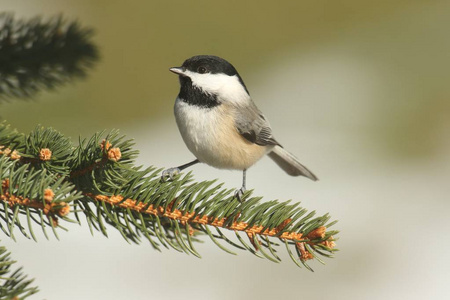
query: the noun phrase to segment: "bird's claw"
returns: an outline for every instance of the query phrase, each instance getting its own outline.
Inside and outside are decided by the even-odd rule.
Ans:
[[[170,181],[174,180],[175,176],[177,176],[182,171],[178,168],[177,167],[173,168],[170,168],[163,171],[162,174],[161,178],[162,182]]]
[[[234,196],[238,201],[243,202],[244,202],[242,198],[245,192],[246,192],[246,188],[245,187],[241,187],[240,189],[235,191]]]

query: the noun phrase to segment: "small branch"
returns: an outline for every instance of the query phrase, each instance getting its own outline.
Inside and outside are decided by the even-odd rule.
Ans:
[[[76,22],[65,22],[61,16],[45,20],[34,18],[28,21],[16,20],[12,13],[1,13],[0,21],[0,98],[17,97],[31,97],[40,89],[50,89],[74,79],[85,76],[87,70],[91,68],[98,59],[99,55],[96,46],[90,41],[93,31],[88,28],[83,28]]]
[[[89,172],[90,172],[97,168],[100,168],[110,161],[116,161],[120,160],[121,156],[121,152],[119,148],[112,148],[112,146],[109,141],[108,141],[104,139],[100,144],[99,146],[103,153],[102,159],[92,164],[87,166],[82,169],[72,171],[70,174],[70,178],[72,178],[82,176]]]
[[[37,209],[42,211],[48,218],[52,220],[54,226],[58,226],[58,220],[57,216],[62,217],[66,216],[70,211],[70,207],[67,203],[63,202],[52,202],[54,198],[54,192],[50,189],[44,189],[44,201],[36,200],[14,195],[9,193],[9,179],[1,180],[1,187],[0,200],[6,202],[12,210],[16,205]]]
[[[10,254],[4,246],[0,246],[0,299],[10,299],[14,300],[25,299],[30,296],[39,292],[39,288],[31,286],[34,280],[32,279],[28,279],[26,275],[22,271],[22,267],[15,270],[11,270],[11,266],[17,263],[10,258]]]
[[[233,221],[229,226],[226,218],[216,218],[204,215],[203,217],[197,216],[195,212],[190,213],[181,211],[177,209],[173,209],[170,205],[166,209],[162,206],[155,207],[132,199],[125,199],[119,195],[114,196],[94,195],[89,192],[84,195],[94,200],[104,202],[110,205],[134,211],[140,213],[148,214],[160,217],[165,217],[179,222],[183,225],[187,224],[198,224],[224,228],[229,230],[245,232],[251,241],[254,235],[259,235],[271,237],[277,237],[284,240],[290,240],[294,241],[301,252],[301,259],[308,260],[313,258],[312,254],[305,250],[304,243],[312,245],[316,243],[310,240],[324,239],[326,232],[326,227],[322,226],[312,231],[307,235],[303,237],[302,233],[292,232],[286,232],[280,233],[292,219],[285,219],[278,227],[271,229],[266,229],[262,226],[256,225],[249,227],[249,223]],[[317,242],[331,249],[335,246],[331,237],[325,241]]]
[[[183,225],[190,224],[188,225],[197,224],[218,227],[230,230],[244,232],[257,251],[259,247],[254,242],[253,237],[257,235],[271,237],[276,237],[283,240],[292,240],[295,244],[302,260],[309,260],[315,257],[305,249],[305,243],[310,245],[321,244],[331,249],[335,246],[332,236],[323,242],[326,235],[326,227],[322,225],[305,236],[301,233],[295,232],[282,232],[286,225],[290,223],[292,219],[286,219],[278,227],[271,229],[266,229],[262,226],[258,225],[249,226],[248,222],[234,221],[228,226],[227,218],[216,218],[205,215],[201,217],[194,212],[190,213],[175,209],[170,205],[166,208],[162,206],[155,207],[132,199],[125,199],[119,195],[114,196],[96,195],[89,193],[83,194],[96,201],[106,203],[112,206],[158,217],[164,217],[178,222]],[[11,209],[17,205],[23,206],[40,210],[52,221],[55,228],[58,224],[58,216],[62,217],[67,215],[70,211],[70,206],[64,202],[52,202],[54,194],[51,189],[44,190],[44,201],[35,200],[13,195],[8,192],[9,188],[9,180],[6,179],[1,182],[1,189],[0,200],[6,202]],[[193,235],[193,231],[190,231],[190,235]],[[312,240],[320,240],[316,243]]]

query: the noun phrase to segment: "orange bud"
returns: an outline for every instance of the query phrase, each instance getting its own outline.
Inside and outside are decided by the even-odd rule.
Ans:
[[[317,228],[309,233],[307,236],[310,239],[324,238],[325,236],[326,231],[326,227],[325,226],[321,226]]]
[[[19,153],[15,150],[11,153],[10,158],[14,160],[19,159],[20,159],[21,155],[20,157]]]
[[[50,203],[53,201],[55,195],[53,191],[51,191],[53,190],[49,188],[44,190],[44,198],[45,202]]]
[[[59,209],[58,214],[58,215],[62,217],[65,216],[70,213],[70,206],[67,204],[63,202],[61,202],[60,205],[64,205],[63,207]]]
[[[104,149],[109,150],[111,147],[112,146],[110,142],[105,140],[104,138],[100,144],[100,147],[103,151]]]
[[[39,158],[44,161],[46,161],[50,160],[52,155],[52,151],[51,150],[47,148],[44,148],[40,150]]]
[[[4,156],[9,156],[10,152],[11,154],[11,149],[9,148],[4,148],[6,149],[2,151],[2,154],[6,155]]]
[[[111,148],[108,152],[108,159],[116,162],[120,160],[121,156],[121,153],[120,148]]]

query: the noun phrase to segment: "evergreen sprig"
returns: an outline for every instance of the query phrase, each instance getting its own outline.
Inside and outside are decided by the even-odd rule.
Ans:
[[[223,188],[214,181],[194,182],[191,174],[180,175],[171,182],[160,181],[161,170],[154,167],[142,168],[133,164],[138,153],[133,147],[133,142],[119,135],[118,131],[96,134],[90,139],[80,140],[76,147],[65,137],[54,129],[38,127],[28,135],[21,135],[2,122],[0,126],[0,147],[4,157],[0,159],[0,178],[3,184],[0,196],[3,201],[0,217],[6,223],[1,227],[6,234],[13,236],[13,228],[17,226],[25,236],[35,238],[31,223],[38,223],[43,229],[50,226],[57,235],[56,228],[62,226],[60,220],[71,221],[67,214],[71,209],[77,222],[84,216],[92,232],[97,229],[107,236],[107,227],[116,228],[128,242],[140,243],[145,238],[157,251],[164,247],[200,256],[195,247],[201,235],[206,235],[224,251],[235,254],[229,247],[247,250],[257,256],[276,262],[281,260],[277,252],[281,243],[285,245],[289,255],[296,264],[310,268],[306,261],[315,258],[322,263],[320,256],[330,256],[334,251],[334,237],[338,232],[326,230],[336,222],[329,222],[329,215],[315,216],[315,212],[308,212],[297,203],[273,201],[262,202],[260,197],[252,197],[250,192],[245,193],[242,203],[234,198],[232,190]],[[26,216],[28,231],[22,226],[20,214]],[[234,232],[235,238],[229,235]]]
[[[10,254],[4,246],[0,246],[0,299],[24,299],[38,292],[38,288],[31,286],[33,280],[27,279],[26,275],[22,274],[22,267],[14,271],[11,271],[11,266],[16,262],[11,260]]]
[[[0,18],[0,100],[15,97],[23,98],[32,96],[41,89],[52,89],[78,77],[84,77],[88,69],[92,67],[99,56],[97,48],[91,41],[92,29],[82,27],[75,21],[67,22],[60,16],[45,20],[37,17],[27,21],[15,19],[12,13],[1,13]]]

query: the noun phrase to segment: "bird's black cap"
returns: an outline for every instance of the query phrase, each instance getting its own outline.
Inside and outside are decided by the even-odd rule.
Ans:
[[[236,75],[244,88],[247,92],[249,94],[245,84],[237,71],[233,65],[226,60],[217,56],[209,55],[197,55],[185,60],[180,68],[186,70],[194,72],[201,73],[207,72],[213,74],[225,74],[229,76],[233,76]]]
[[[239,75],[237,71],[231,63],[222,58],[216,56],[208,55],[199,55],[190,58],[184,61],[181,67],[193,72],[198,72],[201,67],[205,68],[210,73],[215,74],[222,73],[230,76]]]

